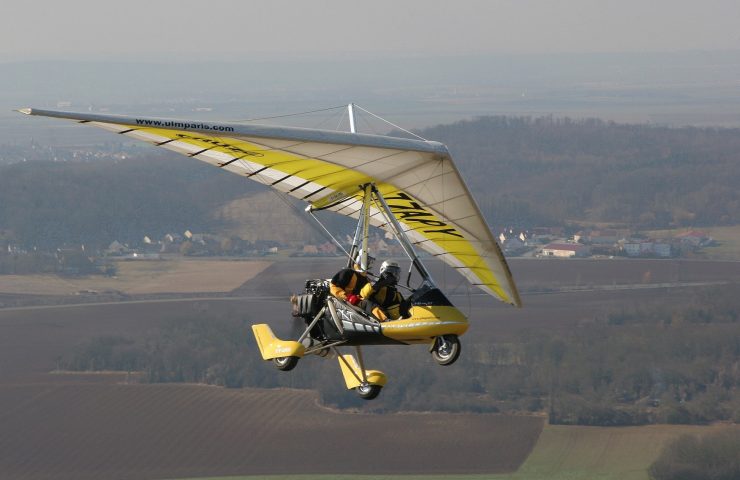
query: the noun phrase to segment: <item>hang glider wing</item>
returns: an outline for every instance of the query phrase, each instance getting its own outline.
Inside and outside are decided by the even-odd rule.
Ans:
[[[455,268],[472,284],[507,303],[519,306],[521,302],[505,258],[454,164],[446,147],[442,143],[374,135],[271,126],[133,117],[23,109],[20,113],[67,119],[96,126],[195,158],[269,186],[311,204],[315,209],[326,209],[357,218],[361,204],[360,186],[372,182],[378,187],[412,243]],[[374,225],[388,229],[380,209],[371,209],[371,220]]]

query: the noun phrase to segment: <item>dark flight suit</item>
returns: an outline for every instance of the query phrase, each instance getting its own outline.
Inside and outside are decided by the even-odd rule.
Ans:
[[[337,273],[331,280],[330,287],[331,294],[338,298],[345,301],[347,300],[347,296],[352,294],[359,296],[361,291],[368,283],[368,281],[365,275],[350,268],[345,268]]]
[[[404,299],[394,286],[390,285],[374,286],[368,283],[361,289],[361,296],[369,302],[371,306],[371,313],[381,321],[401,319],[401,305]]]

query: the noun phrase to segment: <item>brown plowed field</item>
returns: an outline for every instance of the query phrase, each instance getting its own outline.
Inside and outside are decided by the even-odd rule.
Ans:
[[[102,335],[144,336],[166,321],[199,317],[241,316],[281,323],[288,311],[287,288],[272,290],[272,297],[244,289],[242,298],[48,307],[0,310],[0,479],[146,479],[248,474],[491,473],[513,471],[522,463],[535,444],[544,424],[541,418],[492,415],[416,414],[375,415],[332,411],[319,406],[314,392],[282,390],[236,390],[194,385],[160,385],[126,384],[126,374],[51,374],[57,358],[88,339]],[[267,276],[281,283],[281,275]],[[256,286],[261,289],[267,283],[264,279]]]
[[[403,473],[489,473],[513,471],[523,462],[539,435],[544,422],[540,418],[491,415],[421,414],[372,415],[334,412],[318,406],[313,392],[284,390],[234,390],[194,385],[66,383],[0,386],[0,479],[65,479],[170,478],[246,474],[351,473],[364,474]]]
[[[38,275],[0,275],[0,293],[7,294],[59,295],[73,295],[77,292],[89,290],[102,291],[115,291],[128,294],[177,293],[210,292],[227,292],[258,275],[269,266],[270,262],[257,260],[241,261],[213,260],[179,258],[168,260],[115,261],[117,273],[114,277],[95,275],[76,277],[62,277],[50,274]]]
[[[236,474],[325,473],[389,474],[398,473],[494,473],[515,470],[530,452],[543,426],[540,418],[484,415],[409,414],[375,415],[329,411],[317,405],[314,393],[282,390],[235,390],[193,385],[154,385],[126,384],[126,375],[50,375],[58,358],[86,340],[101,335],[145,336],[164,322],[200,317],[237,316],[271,324],[278,335],[289,328],[287,294],[300,289],[305,278],[329,276],[341,261],[303,260],[295,262],[276,262],[259,276],[233,292],[234,298],[176,300],[0,310],[0,479],[27,479],[174,478]],[[523,329],[570,329],[612,309],[643,305],[691,294],[690,282],[740,281],[739,263],[651,261],[572,261],[523,260],[512,262],[512,269],[523,291],[525,309],[514,309],[482,295],[469,295],[456,273],[435,266],[432,274],[453,293],[452,301],[471,316],[471,334],[462,341],[493,342]],[[588,291],[588,287],[647,285],[661,288]],[[567,291],[571,286],[586,290]]]

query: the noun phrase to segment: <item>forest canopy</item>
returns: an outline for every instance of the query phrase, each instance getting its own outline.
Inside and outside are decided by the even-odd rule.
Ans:
[[[482,118],[429,128],[420,132],[424,137],[446,143],[491,227],[563,226],[569,222],[609,223],[648,229],[682,226],[740,225],[740,129],[677,128],[546,117],[535,118],[498,116]],[[54,248],[63,244],[106,245],[114,240],[132,243],[147,235],[151,237],[185,230],[214,232],[229,226],[214,211],[236,199],[265,191],[265,187],[173,153],[142,147],[124,160],[63,161],[35,160],[0,166],[0,233],[27,247]],[[292,222],[296,229],[290,235],[298,240],[317,235],[303,222]],[[297,215],[288,208],[286,215]]]
[[[674,128],[633,124],[620,124],[593,119],[581,120],[547,117],[538,118],[495,116],[434,127],[420,132],[424,137],[446,143],[491,225],[504,225],[562,224],[569,220],[618,223],[647,228],[693,225],[740,224],[740,129]]]

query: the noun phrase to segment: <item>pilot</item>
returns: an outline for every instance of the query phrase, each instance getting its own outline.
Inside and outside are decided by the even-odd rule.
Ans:
[[[373,284],[367,283],[360,292],[360,296],[367,301],[366,309],[381,321],[400,319],[401,317],[408,318],[409,315],[407,303],[398,291],[396,287],[400,278],[401,271],[399,266],[396,262],[388,261],[384,261],[381,266],[379,279]]]
[[[357,305],[361,300],[361,291],[368,283],[367,274],[361,267],[362,249],[355,259],[354,268],[344,268],[332,277],[330,284],[330,291],[332,295],[353,305]],[[367,257],[367,270],[369,271],[375,259],[369,255]]]

